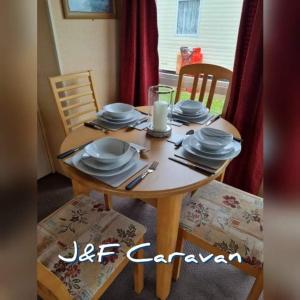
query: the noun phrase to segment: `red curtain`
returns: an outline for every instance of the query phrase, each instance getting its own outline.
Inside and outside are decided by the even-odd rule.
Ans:
[[[233,73],[231,96],[226,116],[226,119],[235,125],[240,132],[243,139],[242,150],[239,156],[232,161],[226,172],[224,181],[243,190],[256,194],[259,190],[263,176],[263,114],[262,91],[262,82],[263,60],[262,56],[263,38],[263,27],[262,11],[263,7],[262,0],[244,0],[238,37],[234,68]]]
[[[137,106],[140,105],[147,105],[147,92],[149,87],[153,85],[157,85],[159,81],[159,73],[158,40],[157,13],[156,0],[123,0],[121,12],[120,31],[120,75],[119,79],[120,95],[120,101]]]

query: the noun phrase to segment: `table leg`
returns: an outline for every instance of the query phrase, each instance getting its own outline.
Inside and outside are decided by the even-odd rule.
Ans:
[[[168,197],[157,199],[157,254],[163,254],[167,258],[169,254],[175,252],[178,230],[180,217],[181,207],[183,196],[182,194]],[[156,294],[159,299],[163,300],[167,299],[170,291],[171,285],[172,272],[173,264],[165,264],[161,263],[156,266],[157,273],[156,278]]]
[[[104,198],[105,204],[106,209],[112,209],[112,196],[108,194],[104,194]]]
[[[72,179],[72,186],[74,195],[84,194],[89,195],[90,189],[89,189],[84,185],[79,182],[79,181]]]

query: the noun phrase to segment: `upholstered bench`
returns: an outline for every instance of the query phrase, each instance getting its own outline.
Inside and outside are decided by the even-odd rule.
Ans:
[[[263,249],[263,199],[225,184],[217,181],[213,181],[197,190],[189,200],[183,204],[179,233],[178,234],[177,251],[182,251],[183,241],[188,240],[192,243],[209,252],[216,255],[223,255],[228,258],[228,254],[239,253],[242,258],[242,263],[234,262],[234,265],[251,275],[256,277],[255,283],[250,293],[249,298],[254,299],[258,298],[262,289]],[[177,260],[174,265],[173,277],[176,281],[179,277],[180,267],[180,260]]]
[[[144,226],[128,218],[113,210],[107,210],[101,200],[84,195],[79,195],[70,201],[38,224],[37,234],[38,236],[38,257],[37,268],[38,294],[44,299],[98,299],[128,263],[126,255],[127,250],[132,247],[143,242],[143,236],[146,230]],[[74,241],[76,241],[80,254],[84,253],[84,249],[89,243],[95,246],[94,257],[94,262],[76,260],[73,262],[66,262],[57,257],[60,255],[65,258],[72,257],[74,253]],[[135,290],[139,294],[143,288],[143,265],[135,264],[134,280]],[[99,249],[99,245],[115,243],[120,244],[119,248],[108,248],[103,251],[107,252],[112,251],[116,253],[111,256],[103,256],[102,262],[98,262],[98,258],[96,254]],[[142,252],[137,252],[136,257],[142,258]]]

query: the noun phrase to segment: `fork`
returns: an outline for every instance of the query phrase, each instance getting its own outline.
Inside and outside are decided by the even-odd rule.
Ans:
[[[159,163],[158,161],[154,161],[148,169],[143,173],[130,182],[126,187],[126,190],[130,190],[132,189],[144,179],[148,174],[153,173],[156,169]]]

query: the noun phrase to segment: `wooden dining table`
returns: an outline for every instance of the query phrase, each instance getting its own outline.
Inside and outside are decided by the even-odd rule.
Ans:
[[[99,139],[106,136],[113,137],[149,148],[149,151],[141,155],[140,159],[150,163],[157,160],[159,163],[157,170],[148,176],[132,190],[126,190],[125,187],[132,179],[127,180],[124,184],[116,188],[111,187],[90,176],[89,176],[62,162],[63,169],[67,175],[71,178],[75,195],[92,190],[96,190],[106,194],[110,197],[114,195],[126,198],[137,198],[156,207],[157,216],[156,233],[156,254],[162,254],[166,257],[175,251],[182,203],[183,199],[187,193],[194,191],[200,187],[221,176],[230,161],[226,161],[222,166],[214,175],[208,176],[172,161],[168,159],[174,152],[174,144],[167,141],[167,138],[156,138],[147,136],[145,130],[140,131],[135,129],[129,131],[125,129],[105,133],[101,131],[82,126],[69,133],[64,140],[60,148],[61,153],[92,140]],[[170,292],[172,272],[173,264],[163,264],[161,263],[156,265],[156,294],[158,298],[163,300],[167,298]],[[209,126],[232,133],[235,137],[240,138],[238,130],[231,124],[222,118],[220,118]],[[190,129],[196,130],[206,125],[191,124],[188,126],[172,126],[172,134],[183,135]],[[147,111],[147,107],[138,107],[139,110]],[[143,171],[141,171],[132,177],[134,178]]]

